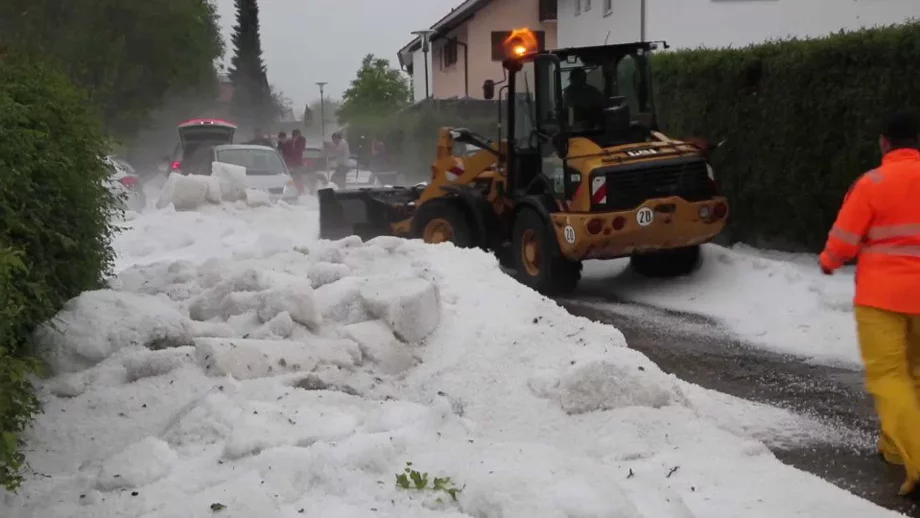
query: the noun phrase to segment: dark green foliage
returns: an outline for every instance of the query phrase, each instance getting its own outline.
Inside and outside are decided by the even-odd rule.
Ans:
[[[110,220],[116,201],[104,184],[108,171],[101,159],[107,148],[98,119],[90,109],[86,97],[63,76],[32,58],[0,51],[0,229],[0,484],[12,488],[18,484],[23,459],[16,449],[21,445],[23,429],[38,407],[26,376],[35,369],[29,338],[38,325],[52,317],[66,301],[85,290],[99,287],[113,260]]]
[[[665,129],[672,138],[703,136],[713,141],[727,139],[726,147],[715,152],[712,165],[732,203],[730,234],[733,239],[790,248],[821,249],[847,189],[859,175],[877,166],[881,157],[877,147],[878,122],[887,110],[897,107],[920,108],[920,84],[911,78],[920,77],[920,25],[910,24],[834,35],[817,40],[790,40],[734,50],[698,50],[659,54],[655,60],[659,105]]]
[[[234,52],[228,72],[234,86],[233,113],[238,121],[260,127],[276,118],[278,101],[267,80],[267,71],[263,59],[260,33],[259,10],[256,0],[235,0],[236,11],[236,22],[231,37]]]
[[[11,283],[15,277],[24,276],[28,273],[21,252],[15,252],[10,248],[2,248],[0,252],[0,487],[15,489],[22,482],[21,471],[24,466],[25,457],[21,450],[22,442],[21,434],[27,427],[30,419],[39,409],[38,401],[27,378],[29,374],[36,371],[36,364],[32,361],[10,355],[4,345],[13,342],[13,333],[28,303],[25,293],[10,289]]]
[[[339,121],[345,124],[349,124],[366,122],[370,123],[384,118],[409,105],[411,94],[409,83],[398,69],[391,68],[388,60],[369,54],[364,57],[355,78],[343,95],[342,104],[337,113]]]
[[[70,77],[87,90],[100,111],[108,134],[119,137],[131,137],[144,125],[150,112],[162,105],[167,96],[196,94],[208,99],[216,95],[216,74],[214,63],[223,50],[215,7],[207,0],[155,0],[135,1],[113,0],[3,0],[0,4],[0,45],[7,44],[14,48],[28,49],[46,57],[52,57]]]

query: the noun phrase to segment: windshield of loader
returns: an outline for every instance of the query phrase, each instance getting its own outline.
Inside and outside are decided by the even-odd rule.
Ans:
[[[654,123],[655,113],[652,97],[651,71],[647,53],[639,47],[617,52],[596,52],[566,56],[562,63],[563,97],[572,133],[590,133],[604,130],[603,109],[620,102],[611,103],[611,99],[621,97],[624,104],[628,105],[632,120],[648,128]]]

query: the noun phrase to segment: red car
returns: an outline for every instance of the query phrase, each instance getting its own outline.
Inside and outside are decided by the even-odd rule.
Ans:
[[[328,169],[325,155],[322,149],[317,147],[307,147],[304,149],[303,160],[303,164],[307,172],[318,172],[325,171]]]

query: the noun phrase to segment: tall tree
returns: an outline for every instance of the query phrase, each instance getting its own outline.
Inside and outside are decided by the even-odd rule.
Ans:
[[[278,116],[279,108],[278,101],[267,79],[267,71],[263,59],[260,33],[259,10],[256,0],[235,0],[236,14],[236,21],[231,38],[234,50],[228,73],[234,86],[233,109],[234,115],[241,123],[261,126],[271,121]]]
[[[338,112],[338,118],[344,124],[383,118],[410,104],[411,92],[408,81],[398,69],[391,68],[388,59],[377,58],[372,54],[368,54],[364,58],[355,78],[343,95],[342,105]]]

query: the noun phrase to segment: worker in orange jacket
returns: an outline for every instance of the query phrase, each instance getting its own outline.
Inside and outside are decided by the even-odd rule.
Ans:
[[[883,156],[881,166],[865,174],[854,183],[844,201],[820,258],[820,265],[826,275],[858,256],[854,310],[861,353],[865,365],[867,390],[873,395],[881,426],[879,451],[888,462],[905,465],[906,478],[898,493],[905,495],[915,490],[920,479],[920,344],[920,152],[917,147],[920,124],[914,114],[898,111],[885,119],[879,141]]]

